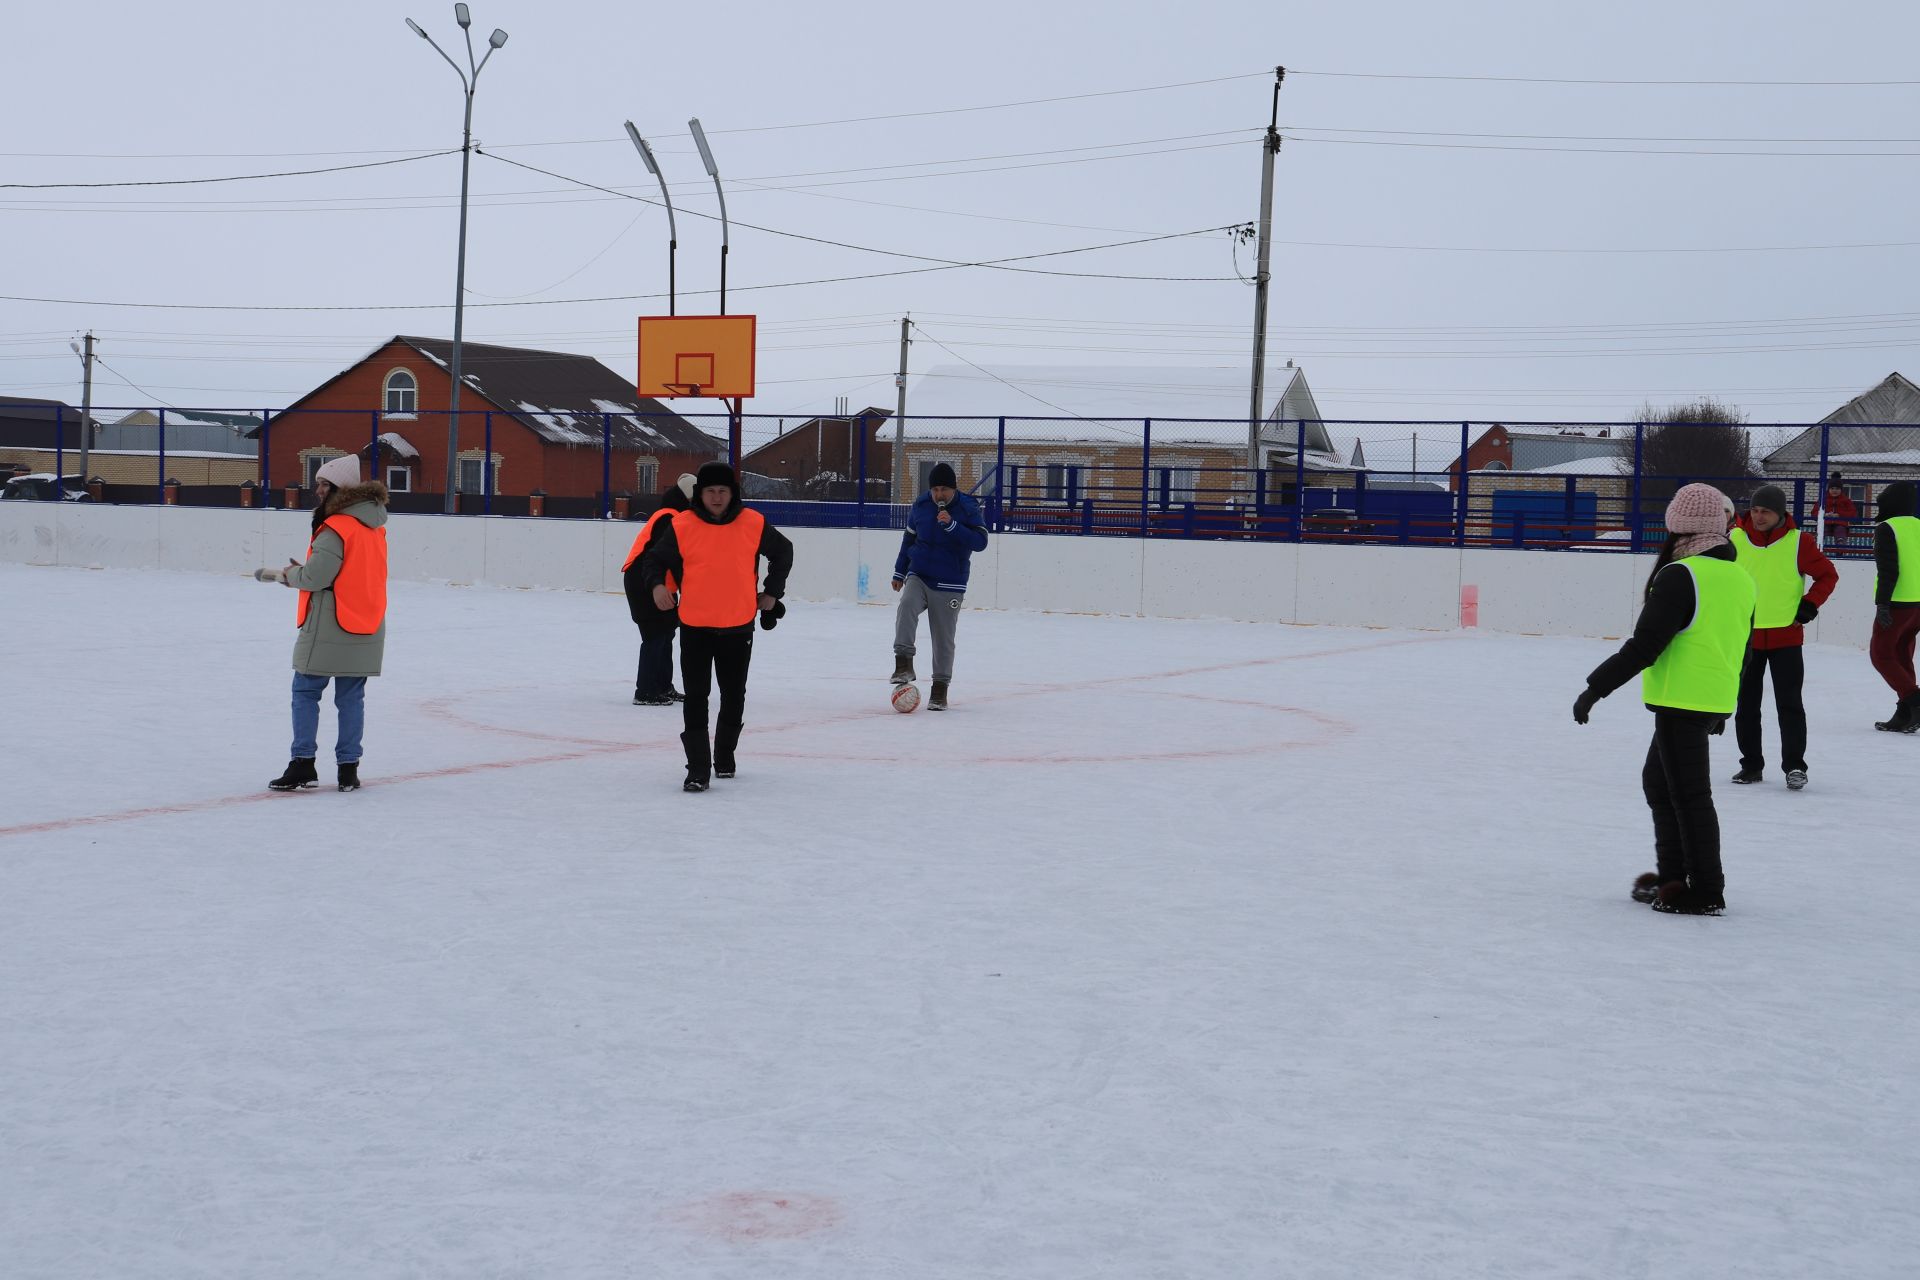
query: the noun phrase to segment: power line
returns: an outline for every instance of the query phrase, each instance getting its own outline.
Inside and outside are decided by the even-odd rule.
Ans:
[[[1290,133],[1285,136],[1290,142],[1342,146],[1372,146],[1426,149],[1585,154],[1700,156],[1742,156],[1764,158],[1827,158],[1894,157],[1920,155],[1920,151],[1868,150],[1833,151],[1739,150],[1691,148],[1570,147],[1515,145],[1491,143],[1444,143],[1381,139],[1305,137]]]
[[[311,169],[200,178],[102,182],[29,183],[0,183],[0,190],[82,189],[201,185],[305,176],[399,165],[458,153],[460,149],[454,148],[392,159]]]
[[[1852,88],[1901,87],[1920,86],[1920,80],[1794,80],[1774,79],[1758,80],[1602,79],[1451,74],[1422,74],[1346,71],[1304,70],[1289,66],[1288,74],[1316,77],[1428,81],[1642,87],[1827,87]]]

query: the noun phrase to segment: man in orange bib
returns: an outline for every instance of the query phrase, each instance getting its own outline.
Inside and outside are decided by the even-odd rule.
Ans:
[[[695,477],[689,473],[662,493],[660,507],[650,514],[635,538],[622,567],[624,592],[641,639],[633,701],[636,706],[669,706],[682,697],[672,686],[673,636],[679,625],[675,611],[656,608],[651,590],[644,581],[641,561],[654,532],[678,512],[688,511]]]
[[[388,567],[386,530],[388,491],[380,481],[360,483],[358,457],[346,455],[328,461],[316,474],[313,531],[306,563],[291,562],[276,575],[285,585],[300,592],[296,613],[297,636],[293,656],[291,759],[284,774],[270,783],[270,789],[287,791],[315,786],[318,780],[315,764],[321,698],[331,680],[338,719],[336,755],[340,791],[359,790],[366,679],[380,674],[384,651]]]
[[[697,474],[692,509],[663,522],[650,539],[642,560],[642,574],[661,612],[678,606],[684,699],[682,740],[688,765],[683,791],[704,792],[712,775],[730,779],[736,775],[735,752],[744,722],[744,705],[756,613],[763,628],[771,629],[784,609],[780,602],[794,555],[790,541],[759,513],[741,506],[738,481],[731,467],[718,461],[704,464]],[[718,718],[709,742],[708,698],[716,676],[720,691]],[[768,560],[764,584],[759,581],[759,559]],[[678,596],[666,585],[670,576],[678,585]]]

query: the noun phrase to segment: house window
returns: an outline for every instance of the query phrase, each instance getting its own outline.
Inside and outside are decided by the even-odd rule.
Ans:
[[[386,472],[386,484],[390,492],[401,493],[410,491],[410,468],[403,466],[389,466]]]
[[[654,459],[644,459],[636,461],[636,492],[643,494],[652,494],[658,489],[658,461]]]
[[[1486,471],[1504,471],[1508,469],[1506,464],[1502,461],[1497,459],[1493,459],[1485,463],[1482,469]]]
[[[1197,470],[1193,468],[1160,468],[1158,490],[1162,506],[1179,505],[1195,501]]]
[[[1046,464],[1043,468],[1043,490],[1046,500],[1072,504],[1078,500],[1080,484],[1079,467],[1066,464]]]
[[[388,415],[411,416],[416,413],[417,397],[417,381],[411,373],[403,369],[389,373],[385,383],[385,410]]]
[[[479,456],[463,457],[459,464],[459,491],[464,494],[479,495],[486,491],[487,474],[484,466],[485,460]],[[496,457],[492,470],[493,493],[498,493],[499,463]]]

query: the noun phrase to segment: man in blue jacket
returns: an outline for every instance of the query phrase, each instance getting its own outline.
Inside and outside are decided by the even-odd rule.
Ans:
[[[893,590],[901,594],[896,616],[894,685],[909,683],[916,679],[913,660],[920,614],[929,612],[929,629],[933,646],[932,690],[927,705],[930,710],[947,710],[948,688],[953,668],[957,623],[969,577],[971,553],[985,549],[988,537],[979,506],[971,496],[958,491],[953,466],[941,461],[930,472],[928,493],[918,498],[910,510],[892,579]]]

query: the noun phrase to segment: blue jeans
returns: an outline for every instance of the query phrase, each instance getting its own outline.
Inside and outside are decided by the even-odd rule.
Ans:
[[[355,764],[361,760],[365,713],[364,701],[367,677],[327,677],[294,672],[291,701],[293,732],[292,757],[298,759],[316,758],[321,698],[330,679],[335,682],[334,700],[338,718],[338,731],[335,756],[338,764]]]

